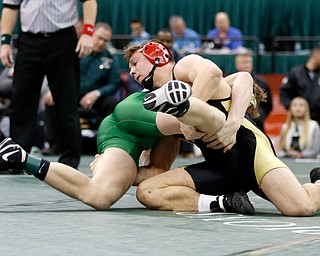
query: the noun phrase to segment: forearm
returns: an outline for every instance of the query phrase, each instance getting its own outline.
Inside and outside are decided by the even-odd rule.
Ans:
[[[180,140],[177,138],[172,136],[168,136],[160,139],[155,146],[151,149],[150,156],[150,163],[146,166],[139,167],[137,175],[133,185],[137,186],[143,181],[158,174],[168,171],[175,160],[179,150]]]
[[[248,73],[242,73],[242,74],[236,77],[233,83],[232,88],[232,99],[231,104],[228,115],[227,120],[228,123],[231,124],[237,129],[239,128],[245,115],[247,109],[250,104],[251,98],[252,100],[253,86],[253,80],[250,74]]]
[[[87,0],[83,2],[83,18],[84,24],[89,24],[94,25],[96,20],[97,10],[97,1],[95,0]]]
[[[2,34],[7,34],[11,35],[13,32],[17,21],[18,15],[18,9],[4,8],[3,8],[1,20],[1,24]]]

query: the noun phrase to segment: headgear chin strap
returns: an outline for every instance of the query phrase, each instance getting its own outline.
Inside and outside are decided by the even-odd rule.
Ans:
[[[157,67],[159,63],[159,59],[156,59],[154,63],[153,67],[149,74],[143,79],[141,83],[144,88],[148,90],[151,90],[153,87],[153,77],[155,70]]]

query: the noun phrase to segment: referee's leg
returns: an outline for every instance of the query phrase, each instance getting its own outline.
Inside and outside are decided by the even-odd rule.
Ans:
[[[78,108],[79,86],[80,67],[79,69],[79,59],[75,53],[75,49],[77,42],[77,38],[74,31],[67,31],[53,39],[52,44],[52,51],[54,55],[47,66],[48,82],[54,98],[56,115],[57,119],[56,126],[57,142],[61,151],[61,155],[59,161],[77,169],[77,167],[80,161],[81,153],[81,135]]]

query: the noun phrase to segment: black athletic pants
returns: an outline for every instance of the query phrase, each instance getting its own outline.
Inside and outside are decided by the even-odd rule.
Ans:
[[[51,34],[43,34],[21,33],[18,39],[18,52],[16,58],[13,83],[12,106],[12,112],[10,116],[10,136],[26,150],[29,152],[35,141],[37,112],[41,88],[44,77],[46,74],[55,104],[55,110],[59,125],[57,131],[61,153],[59,161],[76,168],[79,164],[81,153],[81,138],[78,109],[79,81],[79,59],[75,50],[78,38],[74,29],[70,27]]]

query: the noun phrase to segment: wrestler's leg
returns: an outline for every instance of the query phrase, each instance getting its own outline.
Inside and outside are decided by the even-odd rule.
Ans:
[[[26,152],[9,138],[0,143],[0,165],[1,169],[13,169],[24,170],[28,173],[33,175],[59,191],[71,197],[79,200],[97,209],[103,210],[108,208],[124,195],[133,183],[137,173],[137,167],[134,161],[129,154],[121,149],[115,148],[106,149],[95,162],[93,172],[95,176],[91,179],[79,171],[71,167],[61,163],[53,162],[49,162],[43,159],[35,157],[26,153]]]
[[[309,183],[302,186],[295,176],[289,169],[285,168],[275,168],[266,174],[262,179],[261,188],[270,201],[277,207],[279,211],[285,215],[290,216],[313,216],[320,207],[320,186],[313,184]]]
[[[180,81],[170,81],[158,89],[149,93],[145,96],[143,105],[148,110],[167,113],[177,117],[179,121],[185,124],[195,126],[199,130],[214,133],[218,131],[223,127],[226,116],[222,112],[199,99],[191,97],[191,87],[187,84]],[[175,83],[178,86],[175,88]]]
[[[222,211],[252,215],[255,211],[246,194],[242,192],[237,192],[233,194],[214,196],[204,195],[197,192],[192,178],[189,173],[182,168],[178,168],[159,174],[144,181],[137,187],[137,199],[147,207],[151,209],[181,211],[200,211],[200,209],[206,209],[206,211],[220,212]]]
[[[94,175],[90,181],[90,184],[86,185],[82,194],[83,200],[84,203],[88,204],[97,209],[107,209],[121,198],[133,184],[137,174],[137,167],[131,156],[123,150],[118,148],[108,148],[98,158],[93,170]]]
[[[137,168],[132,158],[123,150],[115,148],[108,149],[95,160],[94,175],[91,179],[82,173],[66,165],[59,163],[50,163],[49,171],[44,181],[49,185],[63,193],[84,203],[96,209],[101,210],[107,209],[123,196],[133,183],[137,172]]]
[[[193,181],[190,175],[182,168],[177,168],[167,172],[159,174],[144,181],[137,187],[137,199],[143,204],[147,207],[151,209],[163,210],[184,211],[197,211],[198,201],[200,194],[195,191],[195,186]]]

